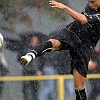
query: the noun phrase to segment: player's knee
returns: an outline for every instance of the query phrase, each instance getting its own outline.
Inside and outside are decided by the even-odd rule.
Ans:
[[[80,89],[80,90],[84,88],[85,84],[86,78],[79,73],[75,68],[73,71],[74,83],[75,90],[76,89]]]
[[[52,42],[52,49],[55,50],[59,50],[61,47],[61,42],[59,41],[60,40],[52,39],[47,40]]]

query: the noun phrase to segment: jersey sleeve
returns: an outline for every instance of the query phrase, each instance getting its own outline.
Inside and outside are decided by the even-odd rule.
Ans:
[[[92,14],[90,15],[86,15],[86,17],[88,21],[89,24],[100,23],[100,14]]]
[[[89,5],[89,3],[88,3],[85,8],[85,11],[83,13],[86,17],[89,24],[91,24],[100,23],[100,11],[99,10],[97,11],[93,10]]]

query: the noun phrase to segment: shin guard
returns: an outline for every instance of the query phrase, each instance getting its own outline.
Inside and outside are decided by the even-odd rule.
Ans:
[[[30,51],[32,52],[36,55],[34,56],[40,56],[45,52],[50,52],[52,49],[52,42],[51,41],[47,41],[38,45],[32,50]]]
[[[75,90],[76,96],[76,100],[87,100],[86,95],[85,89],[81,90]]]

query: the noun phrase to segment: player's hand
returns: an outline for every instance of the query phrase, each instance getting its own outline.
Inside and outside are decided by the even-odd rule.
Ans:
[[[27,53],[26,55],[21,57],[21,61],[20,64],[24,66],[28,65],[31,61],[31,60],[35,58],[35,54],[33,53]]]
[[[90,60],[88,64],[88,70],[92,70],[96,68],[97,66],[97,62],[95,61]]]
[[[63,10],[63,8],[64,10],[66,6],[63,4],[54,0],[50,0],[52,1],[49,1],[49,5],[50,4],[52,8],[58,8]]]

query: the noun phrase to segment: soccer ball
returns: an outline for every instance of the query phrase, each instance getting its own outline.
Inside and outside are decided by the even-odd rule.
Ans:
[[[4,40],[2,34],[0,32],[0,46],[1,48]]]

